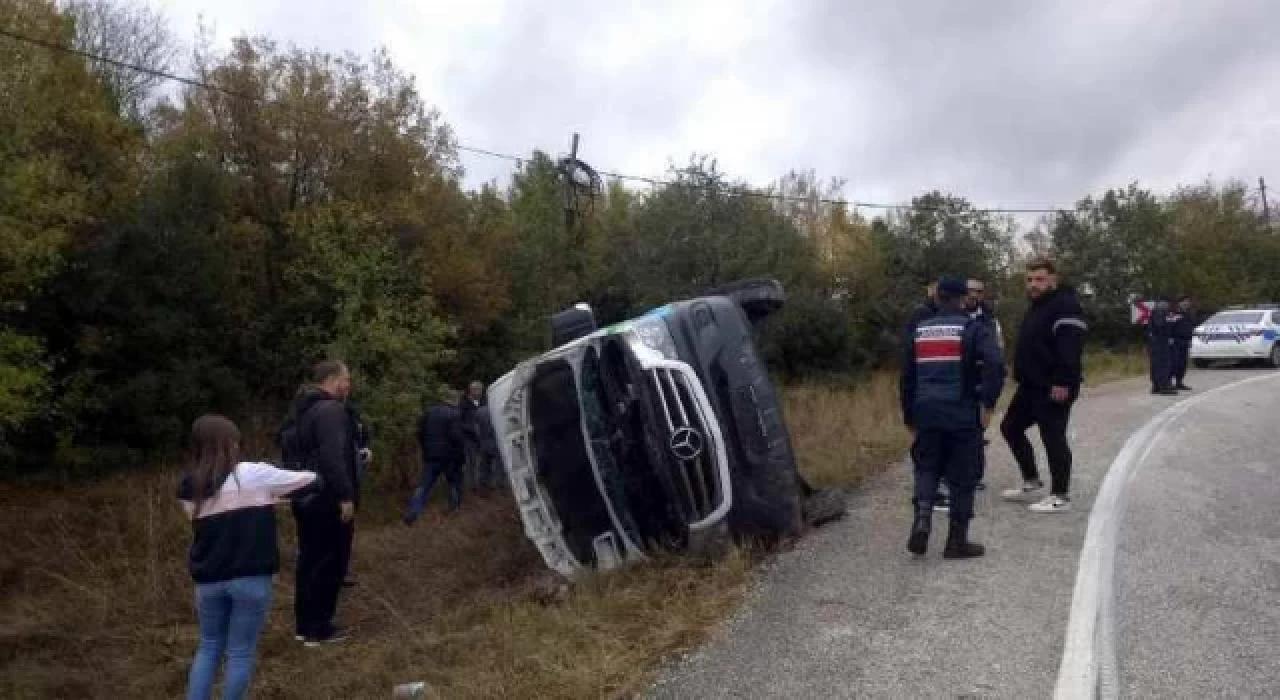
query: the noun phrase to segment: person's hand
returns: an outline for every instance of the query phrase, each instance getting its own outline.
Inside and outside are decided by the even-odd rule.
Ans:
[[[992,417],[992,411],[984,406],[981,410],[980,418],[981,426],[984,431],[988,428]]]
[[[354,503],[351,501],[344,501],[340,503],[340,518],[343,523],[350,523],[354,517]]]
[[[364,464],[368,464],[372,459],[372,451],[368,448],[363,448],[358,451],[358,455],[361,460]]]
[[[1063,403],[1067,401],[1069,397],[1069,388],[1062,386],[1055,386],[1051,388],[1050,395],[1051,400],[1058,403]]]

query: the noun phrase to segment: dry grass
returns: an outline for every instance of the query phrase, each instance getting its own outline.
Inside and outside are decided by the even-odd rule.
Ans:
[[[276,585],[276,598],[261,645],[254,682],[255,698],[359,698],[388,696],[394,684],[425,679],[443,698],[627,696],[644,687],[649,674],[663,658],[695,646],[736,606],[750,579],[752,558],[738,550],[712,564],[675,557],[582,581],[562,603],[542,603],[533,596],[534,581],[545,572],[539,556],[524,538],[516,512],[506,497],[472,498],[456,516],[445,518],[436,502],[414,529],[395,523],[402,493],[363,504],[352,569],[360,584],[344,594],[339,617],[357,632],[347,644],[318,650],[301,649],[292,639],[292,520],[281,512],[283,568]],[[10,486],[0,498],[0,527],[7,537],[0,543],[0,697],[152,698],[180,696],[196,639],[190,582],[184,568],[189,529],[173,499],[174,474],[171,469],[67,487]],[[846,389],[798,388],[785,391],[786,409],[804,471],[820,484],[856,480],[890,457],[900,441],[892,379],[878,377],[864,386]]]
[[[1087,385],[1094,386],[1122,379],[1145,375],[1149,369],[1145,352],[1139,349],[1113,351],[1107,350],[1094,350],[1086,353],[1084,360],[1084,369]]]
[[[582,581],[561,603],[540,603],[533,595],[534,580],[545,572],[539,557],[523,536],[516,512],[505,497],[469,500],[457,516],[441,517],[437,503],[414,529],[395,524],[402,493],[371,499],[362,506],[352,572],[361,583],[343,595],[339,618],[357,631],[350,643],[319,650],[304,650],[292,640],[292,520],[282,512],[282,569],[254,680],[255,698],[385,698],[396,683],[425,679],[442,698],[514,697],[565,698],[627,696],[642,688],[661,659],[698,644],[738,603],[751,577],[752,557],[737,551],[712,564],[675,557]],[[0,694],[4,698],[152,698],[181,696],[196,636],[185,558],[189,529],[173,499],[174,476],[171,470],[113,478],[96,484],[61,487],[6,485],[0,502]],[[784,391],[785,410],[803,472],[816,484],[831,485],[857,482],[900,457],[908,441],[899,419],[895,377],[884,373],[850,389],[803,385]],[[1090,356],[1091,378],[1116,376],[1139,368],[1131,358]]]
[[[784,393],[785,411],[802,472],[817,486],[833,486],[859,482],[904,453],[910,436],[901,422],[897,377],[894,373],[884,372],[873,375],[853,389],[818,385],[791,387]]]

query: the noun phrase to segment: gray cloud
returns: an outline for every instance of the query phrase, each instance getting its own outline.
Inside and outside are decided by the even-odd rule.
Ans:
[[[652,176],[695,151],[714,153],[727,171],[763,185],[791,168],[815,168],[821,176],[844,176],[852,198],[904,201],[930,187],[951,190],[984,205],[1068,204],[1098,188],[1137,179],[1156,188],[1214,177],[1256,177],[1280,142],[1280,100],[1280,53],[1267,0],[1044,0],[918,0],[907,3],[823,1],[547,3],[483,0],[440,6],[397,0],[350,19],[350,4],[288,2],[252,17],[262,30],[301,43],[343,50],[367,38],[366,49],[385,42],[401,65],[418,75],[425,97],[438,104],[464,143],[523,154],[535,146],[562,152],[573,130],[582,132],[587,160],[598,166]],[[473,181],[505,176],[511,165],[470,156],[463,158]],[[216,19],[221,5],[204,9]]]
[[[1074,198],[1102,177],[1123,181],[1153,173],[1109,172],[1111,165],[1155,126],[1171,119],[1206,96],[1237,67],[1256,63],[1278,49],[1267,27],[1267,3],[1261,2],[1163,3],[1137,12],[1088,7],[1082,3],[948,2],[912,3],[912,13],[904,16],[887,3],[856,11],[837,1],[812,14],[798,36],[813,36],[813,60],[832,74],[867,75],[876,83],[873,120],[864,133],[847,135],[843,143],[856,169],[868,170],[906,190],[933,185],[1023,203]]]

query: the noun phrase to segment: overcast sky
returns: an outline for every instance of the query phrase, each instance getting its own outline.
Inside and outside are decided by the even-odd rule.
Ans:
[[[364,4],[334,0],[155,0],[182,38],[193,37],[201,15],[222,43],[239,33],[268,34],[285,42],[337,51],[387,47],[400,67],[416,75],[423,95],[441,110],[463,144],[522,155],[537,147],[560,154],[574,130],[582,134],[582,158],[598,168],[656,176],[695,152],[714,155],[729,174],[764,185],[793,168],[846,178],[845,195],[855,200],[900,202],[933,187],[967,196],[979,206],[1068,206],[1081,196],[1135,180],[1163,192],[1180,183],[1271,176],[1280,194],[1280,43],[1276,30],[1280,4],[1266,0],[817,0],[588,2],[491,0],[384,0]],[[463,153],[469,182],[507,178],[511,164]]]

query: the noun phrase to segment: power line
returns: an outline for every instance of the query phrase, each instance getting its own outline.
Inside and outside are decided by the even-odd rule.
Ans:
[[[744,186],[736,188],[730,184],[729,193],[733,195],[783,201],[809,202],[869,209],[935,211],[942,210],[938,207],[926,207],[910,204],[889,204],[842,199],[780,194]],[[714,185],[695,185],[673,180],[624,174],[605,170],[598,170],[600,175],[626,181],[637,182],[659,187],[699,187],[714,188]],[[987,208],[973,208],[964,213],[1068,213],[1075,210],[1060,207],[1054,208],[1026,208],[991,207]]]
[[[77,56],[92,61],[99,62],[192,87],[211,91],[249,102],[262,103],[265,99],[194,78],[113,58],[56,42],[15,32],[0,27],[0,36],[22,43]],[[857,209],[941,211],[941,207],[926,207],[910,204],[892,204],[857,201],[843,199],[780,194],[748,186],[728,185],[725,194],[771,200],[848,206]],[[716,184],[701,185],[660,178],[626,174],[607,170],[598,170],[598,174],[618,180],[645,184],[656,187],[687,187],[714,190],[719,188]],[[1052,208],[1023,208],[989,207],[970,209],[962,213],[981,214],[1043,214],[1068,213],[1075,210],[1060,207]],[[467,145],[455,141],[452,145],[459,151],[505,160],[521,166],[528,158]],[[337,121],[335,116],[296,108],[295,112],[318,118]]]

